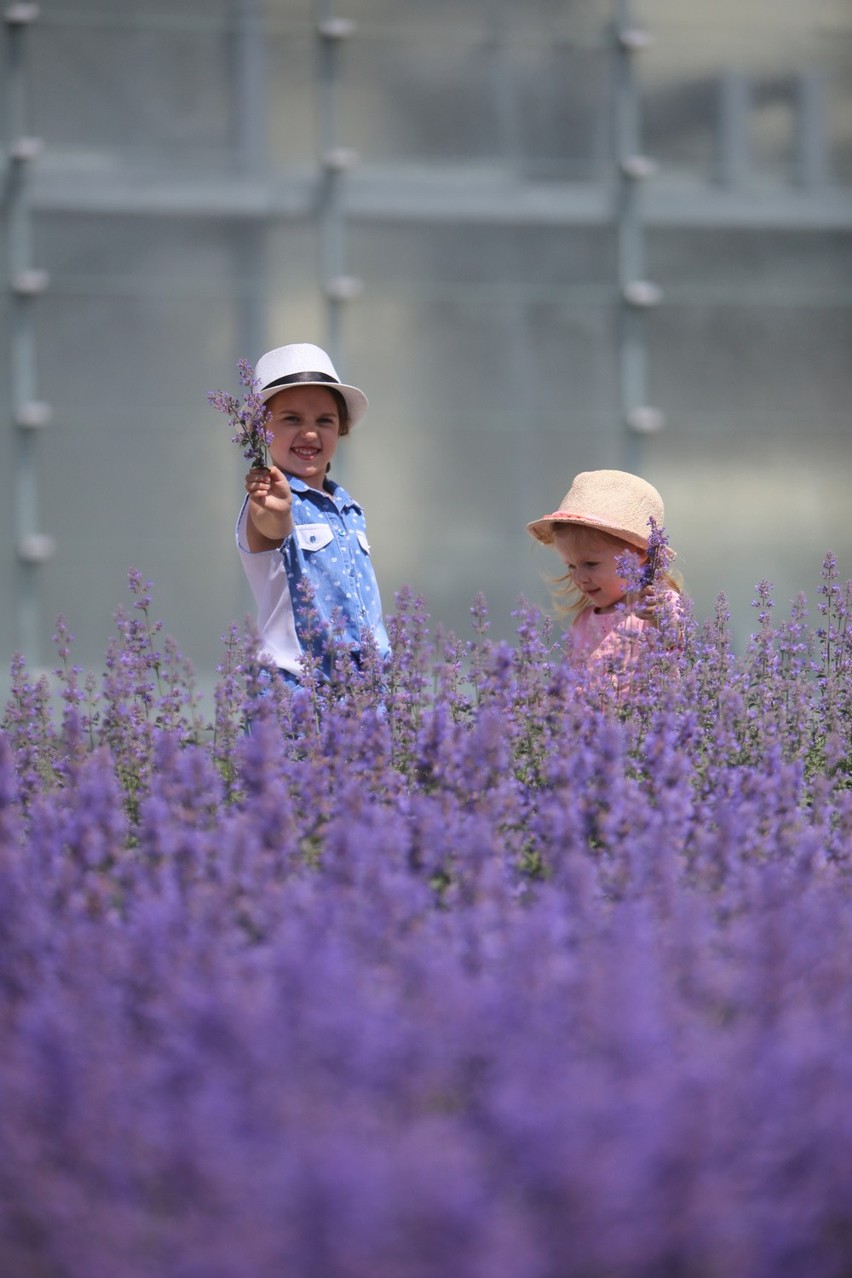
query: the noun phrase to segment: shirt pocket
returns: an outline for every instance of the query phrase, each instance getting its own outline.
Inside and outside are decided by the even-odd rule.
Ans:
[[[366,533],[361,530],[357,530],[356,535],[361,548],[368,556],[370,552],[370,545]]]
[[[321,550],[327,546],[333,539],[332,529],[325,523],[297,524],[294,529],[300,549],[309,552]]]

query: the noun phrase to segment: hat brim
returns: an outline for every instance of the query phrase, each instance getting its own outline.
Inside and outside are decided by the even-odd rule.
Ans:
[[[619,539],[640,550],[648,550],[648,538],[639,536],[633,531],[611,525],[588,517],[573,515],[560,511],[556,511],[528,524],[527,529],[533,537],[547,546],[554,543],[555,526],[571,525],[584,528],[590,531],[608,534]]]
[[[350,431],[365,415],[369,405],[369,401],[364,393],[356,387],[328,380],[300,381],[282,385],[273,385],[259,391],[259,397],[263,403],[267,403],[272,397],[280,392],[307,386],[318,386],[324,389],[338,392],[346,402],[349,414],[349,425]]]

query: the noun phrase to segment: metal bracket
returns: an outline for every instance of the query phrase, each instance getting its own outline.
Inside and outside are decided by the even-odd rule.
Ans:
[[[628,52],[641,52],[648,48],[653,42],[653,36],[644,29],[632,27],[626,27],[618,30],[617,39],[620,46]]]
[[[33,3],[18,3],[7,7],[3,15],[4,21],[11,26],[18,26],[30,24],[37,20],[40,15],[40,6]]]
[[[19,405],[15,415],[15,424],[22,429],[40,429],[49,424],[53,417],[53,410],[50,404],[40,401],[29,401]]]
[[[55,555],[56,545],[54,538],[44,533],[31,533],[20,538],[17,548],[19,558],[26,563],[35,564],[45,563]]]
[[[49,273],[44,269],[30,268],[17,273],[12,277],[11,284],[13,292],[19,296],[37,296],[45,292],[49,284]]]
[[[354,20],[340,17],[333,17],[320,21],[317,25],[317,29],[320,36],[328,40],[341,40],[351,38],[357,29],[357,25]]]
[[[644,280],[635,280],[624,286],[623,296],[626,303],[638,309],[649,309],[659,305],[663,297],[662,289],[655,282]]]
[[[363,281],[358,277],[346,275],[339,275],[326,281],[324,288],[325,295],[329,300],[341,302],[355,300],[363,291]]]
[[[665,414],[658,408],[646,405],[642,405],[634,408],[627,413],[626,420],[628,427],[638,434],[647,435],[654,434],[664,429],[666,422]]]
[[[8,151],[9,158],[14,161],[23,163],[35,160],[43,153],[45,146],[43,139],[33,136],[22,136],[10,144]]]

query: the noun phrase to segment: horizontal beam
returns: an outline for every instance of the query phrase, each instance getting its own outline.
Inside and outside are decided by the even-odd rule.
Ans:
[[[468,223],[513,226],[605,226],[615,221],[617,182],[530,181],[499,170],[480,167],[384,168],[362,166],[348,173],[342,191],[343,213],[355,222]],[[269,176],[196,174],[188,178],[168,171],[106,166],[78,167],[42,160],[34,169],[29,190],[30,206],[35,213],[213,218],[243,221],[278,220],[309,220],[316,215],[323,176],[312,168]],[[852,229],[852,188],[751,185],[733,188],[685,177],[667,178],[664,174],[643,185],[641,218],[647,226],[800,230]]]

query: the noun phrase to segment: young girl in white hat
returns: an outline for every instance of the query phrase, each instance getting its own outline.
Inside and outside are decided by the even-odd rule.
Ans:
[[[661,553],[668,562],[672,554],[664,544],[657,552],[655,532],[662,534],[664,513],[662,498],[654,486],[638,476],[614,469],[578,473],[558,510],[527,525],[532,536],[546,545],[553,545],[566,565],[567,573],[557,581],[554,593],[557,609],[574,617],[572,633],[574,655],[588,664],[614,670],[632,665],[638,655],[638,636],[666,610],[676,617],[681,586],[679,576],[665,563],[649,564],[649,554]],[[638,572],[644,569],[650,585],[632,591],[623,571],[626,552],[633,552]]]
[[[327,474],[340,438],[348,434],[365,414],[369,401],[360,389],[342,383],[327,353],[315,345],[302,343],[280,347],[263,354],[255,369],[255,389],[271,415],[268,423],[270,466],[252,468],[245,477],[246,496],[237,521],[236,536],[241,560],[256,601],[262,652],[290,682],[297,682],[307,649],[328,669],[332,642],[342,639],[357,660],[367,631],[383,657],[390,652],[379,592],[371,559],[363,508]]]

